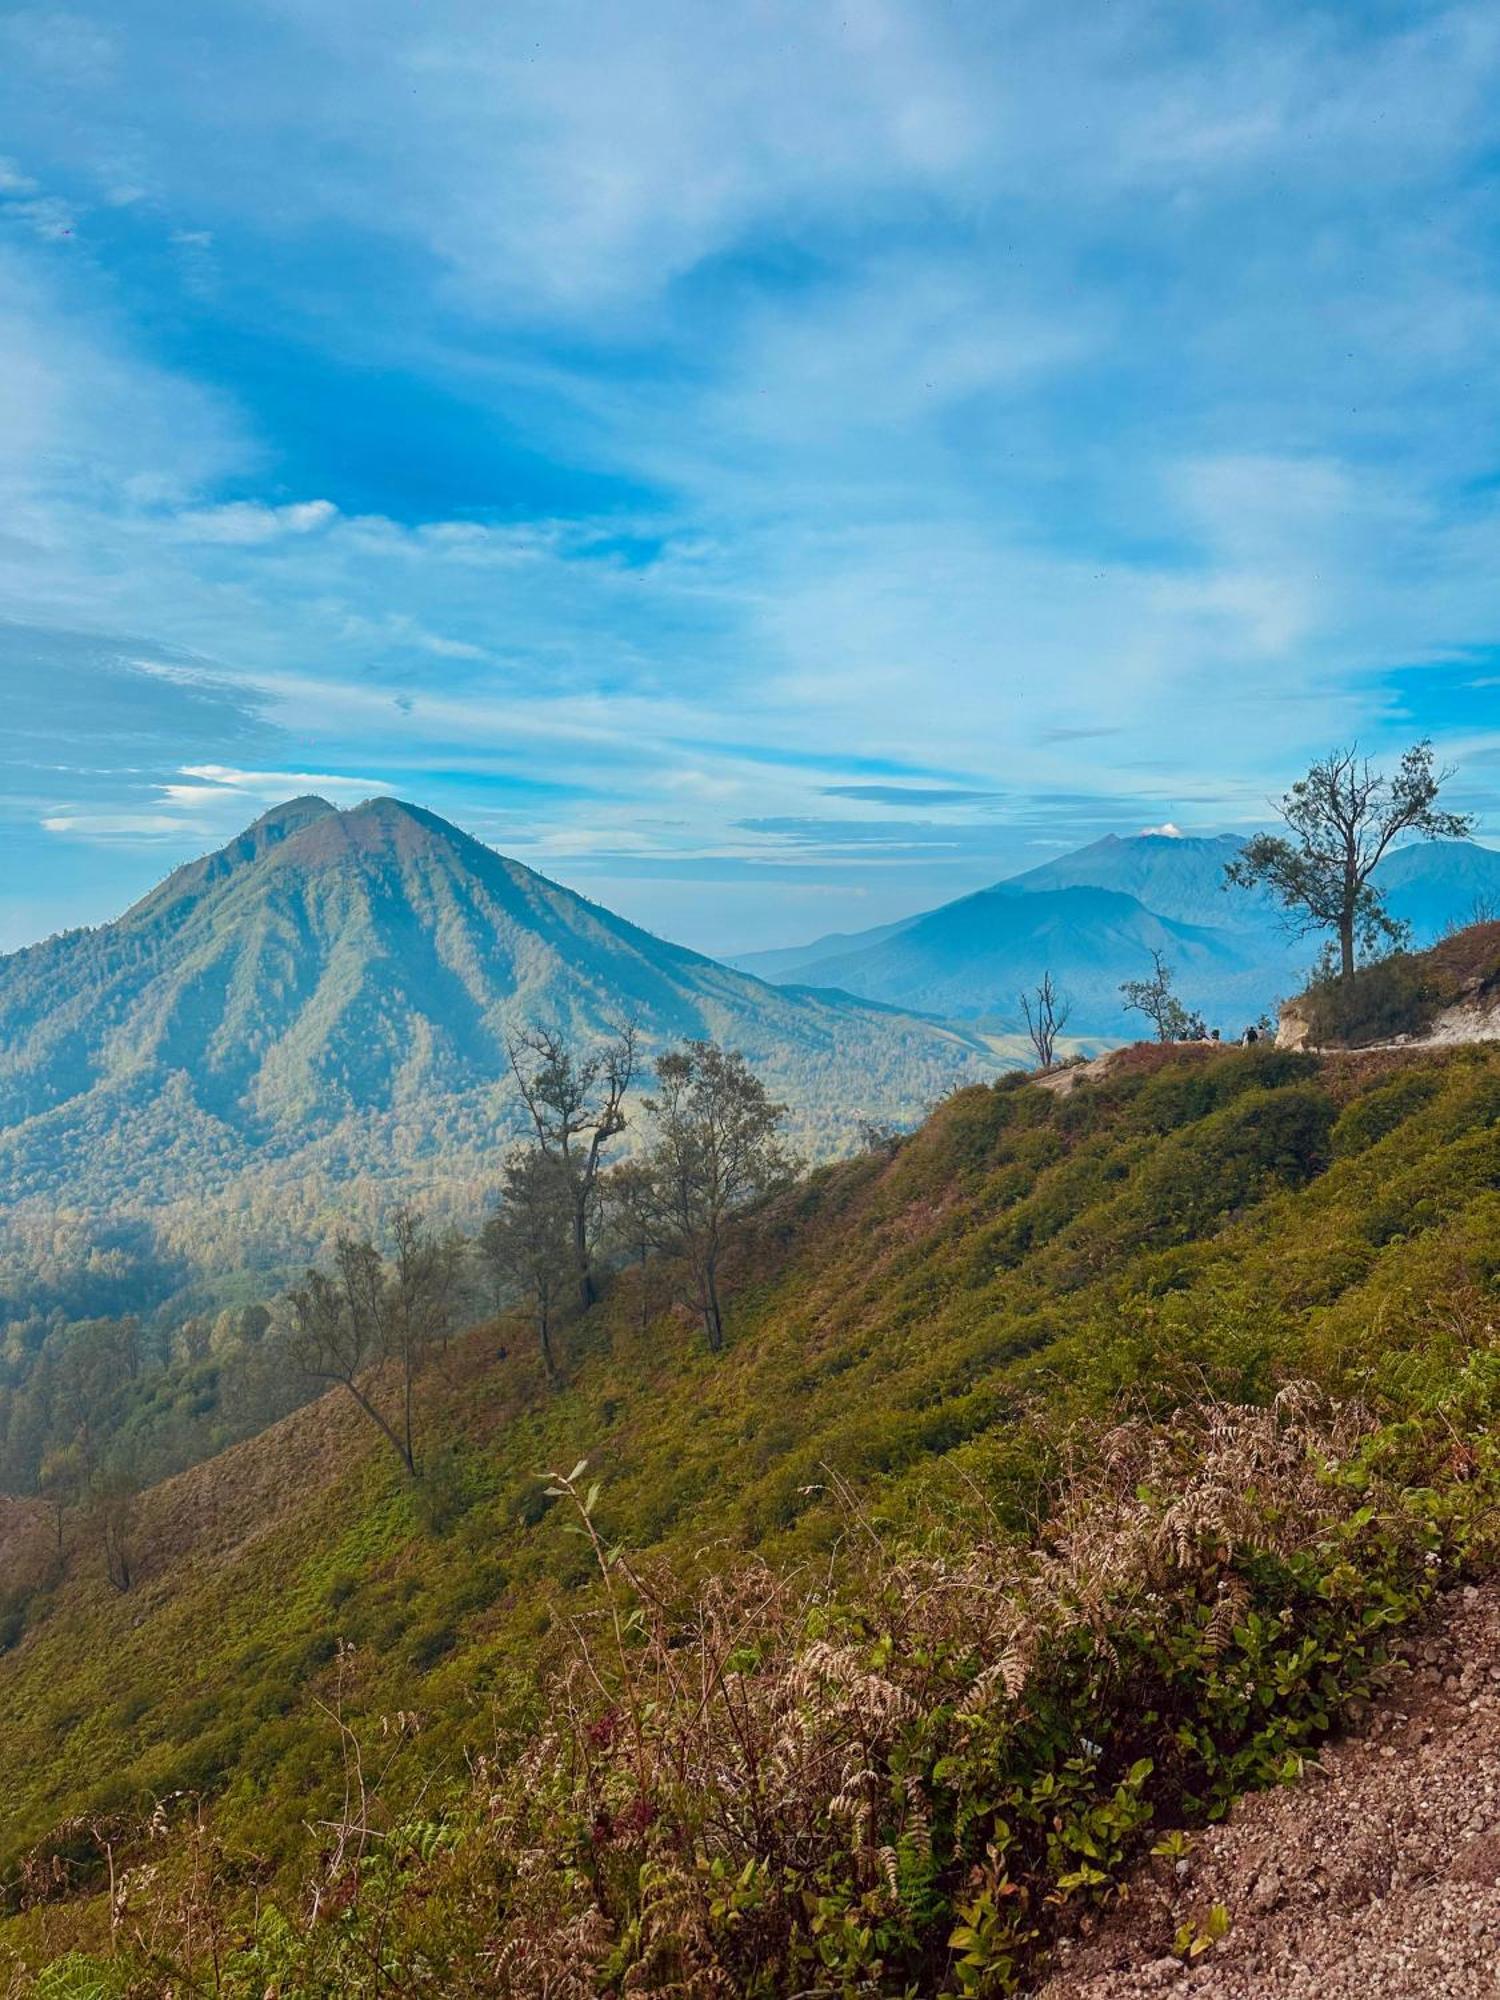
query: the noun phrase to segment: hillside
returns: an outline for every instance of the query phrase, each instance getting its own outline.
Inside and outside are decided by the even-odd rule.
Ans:
[[[335,1209],[371,1217],[405,1189],[469,1220],[489,1188],[515,1116],[505,1038],[539,1020],[586,1041],[634,1019],[648,1055],[684,1037],[709,1037],[741,1049],[792,1111],[792,1136],[814,1156],[845,1144],[858,1116],[909,1122],[953,1084],[1001,1066],[989,1045],[958,1030],[848,998],[779,989],[647,934],[415,807],[380,798],[343,813],[311,797],[277,808],[219,852],[181,869],[112,925],[61,935],[0,960],[0,1199],[13,1217],[0,1293],[13,1318],[57,1307],[73,1316],[154,1304],[162,1296],[243,1266],[285,1267],[325,1239]],[[135,1297],[121,1275],[142,1274]]]
[[[1331,979],[1313,985],[1282,1008],[1276,1040],[1283,1047],[1365,1048],[1395,1045],[1442,1046],[1500,1040],[1500,921],[1471,924],[1422,953],[1398,953],[1359,968],[1349,983]]]
[[[734,1258],[727,1353],[708,1357],[676,1310],[670,1269],[631,1270],[573,1335],[568,1386],[549,1394],[520,1325],[478,1329],[423,1385],[424,1482],[411,1488],[349,1402],[330,1398],[144,1497],[133,1529],[139,1581],[111,1591],[84,1522],[54,1574],[45,1519],[17,1516],[7,1547],[22,1590],[0,1676],[6,1772],[0,1879],[14,1885],[0,1943],[26,1962],[105,1942],[107,1870],[164,1869],[128,1892],[122,1963],[151,1978],[219,1936],[223,1993],[471,1992],[601,1994],[634,1964],[633,1990],[791,1992],[823,1972],[879,1992],[1004,1993],[1052,1932],[1086,1912],[1148,1835],[1288,1772],[1372,1682],[1392,1630],[1420,1615],[1436,1585],[1494,1562],[1500,1051],[1347,1057],[1140,1047],[1064,1094],[1015,1079],[962,1092],[904,1144],[823,1171],[742,1227]],[[617,1654],[587,1534],[536,1474],[584,1459],[601,1488],[594,1515],[629,1622]],[[309,1820],[341,1822],[351,1739],[364,1745],[368,1858],[353,1875]],[[837,1808],[848,1715],[866,1717],[870,1824]],[[195,1847],[176,1803],[150,1838],[132,1816],[184,1788],[211,1803]],[[780,1771],[760,1823],[744,1728]],[[1080,1843],[1066,1860],[1045,1831],[1057,1814]],[[697,1661],[725,1661],[694,1708]],[[670,1905],[640,1904],[650,1879],[670,1884]],[[386,1972],[368,1972],[377,1911]],[[1019,1590],[1030,1622],[1003,1622]]]
[[[1303,983],[1313,947],[1288,935],[1268,894],[1224,889],[1224,867],[1241,850],[1238,838],[1150,834],[1109,836],[930,912],[863,932],[830,935],[805,946],[748,955],[734,962],[768,979],[838,987],[892,1004],[917,1006],[965,1019],[1017,1020],[1017,995],[1050,968],[1072,999],[1074,1032],[1108,1036],[1134,1032],[1119,1004],[1119,982],[1143,974],[1153,948],[1165,951],[1184,997],[1233,1032]],[[1457,839],[1415,844],[1387,855],[1377,874],[1394,917],[1409,924],[1420,947],[1500,906],[1500,852]],[[1041,907],[1011,908],[1006,895],[1033,897]]]

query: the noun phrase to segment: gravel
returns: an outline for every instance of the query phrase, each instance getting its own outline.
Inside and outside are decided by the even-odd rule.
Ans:
[[[1124,1901],[1058,1950],[1038,2000],[1133,2000],[1133,1996],[1176,1993],[1197,2000],[1500,2000],[1500,1584],[1453,1591],[1425,1632],[1409,1644],[1407,1664],[1355,1733],[1327,1746],[1299,1783],[1246,1799],[1222,1826],[1193,1834],[1186,1863],[1154,1860],[1136,1876]],[[1190,1966],[1173,1954],[1177,1929],[1190,1919],[1202,1923],[1216,1903],[1229,1913],[1230,1931]]]

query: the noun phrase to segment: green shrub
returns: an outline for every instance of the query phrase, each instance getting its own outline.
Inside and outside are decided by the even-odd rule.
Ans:
[[[1340,1115],[1332,1131],[1330,1144],[1333,1157],[1340,1160],[1368,1149],[1434,1098],[1441,1087],[1441,1078],[1430,1069],[1403,1070],[1388,1082],[1356,1097]]]
[[[450,1623],[438,1622],[419,1628],[407,1636],[405,1644],[406,1657],[410,1666],[419,1671],[425,1671],[454,1650],[459,1642],[459,1633]]]
[[[1320,980],[1310,987],[1304,1001],[1311,1041],[1316,1045],[1358,1047],[1424,1033],[1440,1001],[1430,986],[1422,960],[1410,954],[1398,953],[1358,969],[1350,979],[1331,978]]]

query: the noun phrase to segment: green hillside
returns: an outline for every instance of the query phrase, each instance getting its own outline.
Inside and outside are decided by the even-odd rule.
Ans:
[[[112,1591],[81,1523],[60,1566],[39,1509],[0,1520],[13,1642],[0,1659],[2,1948],[22,1967],[88,1950],[47,1992],[161,1992],[191,1960],[203,1991],[309,1993],[1003,1992],[1158,1827],[1220,1811],[1237,1790],[1281,1776],[1369,1683],[1388,1637],[1442,1582],[1492,1561],[1500,1247],[1500,1050],[1307,1058],[1265,1048],[1129,1050],[1099,1080],[971,1086],[903,1144],[823,1170],[741,1228],[724,1355],[705,1353],[659,1265],[625,1271],[573,1337],[567,1387],[549,1392],[520,1323],[477,1328],[423,1382],[426,1477],[413,1486],[347,1400],[326,1399],[145,1496],[132,1530],[137,1581]],[[600,1489],[589,1520],[537,1475],[584,1460]]]

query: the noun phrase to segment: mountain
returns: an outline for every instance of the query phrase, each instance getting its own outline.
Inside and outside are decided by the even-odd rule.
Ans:
[[[801,978],[874,999],[957,1017],[1016,1016],[1019,993],[1050,969],[1074,1002],[1074,1025],[1091,1032],[1129,1031],[1117,996],[1122,967],[1149,970],[1151,950],[1162,949],[1177,970],[1185,991],[1212,983],[1222,993],[1238,978],[1247,988],[1242,1005],[1253,1000],[1243,961],[1231,940],[1207,929],[1160,918],[1133,897],[1108,889],[1078,886],[1022,893],[1003,883],[920,916],[876,942],[834,954],[803,970]]]
[[[1164,950],[1182,996],[1232,1032],[1302,985],[1316,945],[1289,932],[1270,894],[1224,887],[1224,868],[1241,850],[1236,836],[1112,835],[930,912],[863,932],[828,936],[809,944],[735,959],[737,966],[776,981],[792,980],[967,1019],[996,1017],[1017,1024],[1017,996],[1049,969],[1073,1001],[1072,1029],[1087,1035],[1131,1034],[1140,1024],[1119,1007],[1119,982],[1149,972],[1151,949]],[[1500,853],[1463,840],[1414,844],[1389,854],[1377,874],[1393,915],[1411,923],[1419,947],[1500,902]]]
[[[1280,908],[1267,891],[1224,887],[1224,867],[1238,855],[1243,843],[1232,835],[1206,837],[1144,834],[1125,837],[1112,835],[1010,879],[1006,886],[1030,892],[1078,883],[1114,888],[1132,895],[1160,915],[1182,922],[1273,937],[1282,932]],[[1392,915],[1412,925],[1415,945],[1424,949],[1446,931],[1500,910],[1500,852],[1468,840],[1417,841],[1393,850],[1382,860],[1375,877]]]
[[[804,971],[815,972],[826,962],[868,949],[898,934],[920,917],[909,917],[857,932],[835,932],[824,935],[804,945],[767,949],[731,958],[728,963],[773,983],[797,983]]]
[[[1276,920],[1275,904],[1266,892],[1226,889],[1224,870],[1240,853],[1243,842],[1231,835],[1202,837],[1147,833],[1130,836],[1108,835],[1080,849],[1048,861],[1007,880],[1005,888],[1032,893],[1073,886],[1101,887],[1130,895],[1157,914],[1174,922],[1234,930],[1258,929]]]
[[[1392,915],[1411,925],[1417,947],[1427,947],[1448,930],[1500,917],[1500,852],[1467,840],[1453,840],[1414,844],[1397,850],[1384,859],[1377,876]]]
[[[238,1259],[265,1232],[278,1256],[294,1256],[343,1201],[370,1210],[399,1188],[427,1188],[449,1207],[474,1209],[514,1116],[505,1038],[536,1020],[586,1040],[632,1018],[649,1052],[686,1037],[708,1036],[739,1048],[792,1108],[792,1133],[811,1152],[847,1149],[857,1114],[908,1121],[957,1081],[996,1069],[994,1052],[966,1033],[850,998],[784,990],[650,935],[411,805],[379,798],[344,813],[309,797],[280,806],[216,853],[182,867],[113,924],[66,934],[0,959],[0,1201],[26,1204],[43,1225],[57,1206],[148,1220],[162,1252],[196,1267],[210,1235],[213,1262]]]

